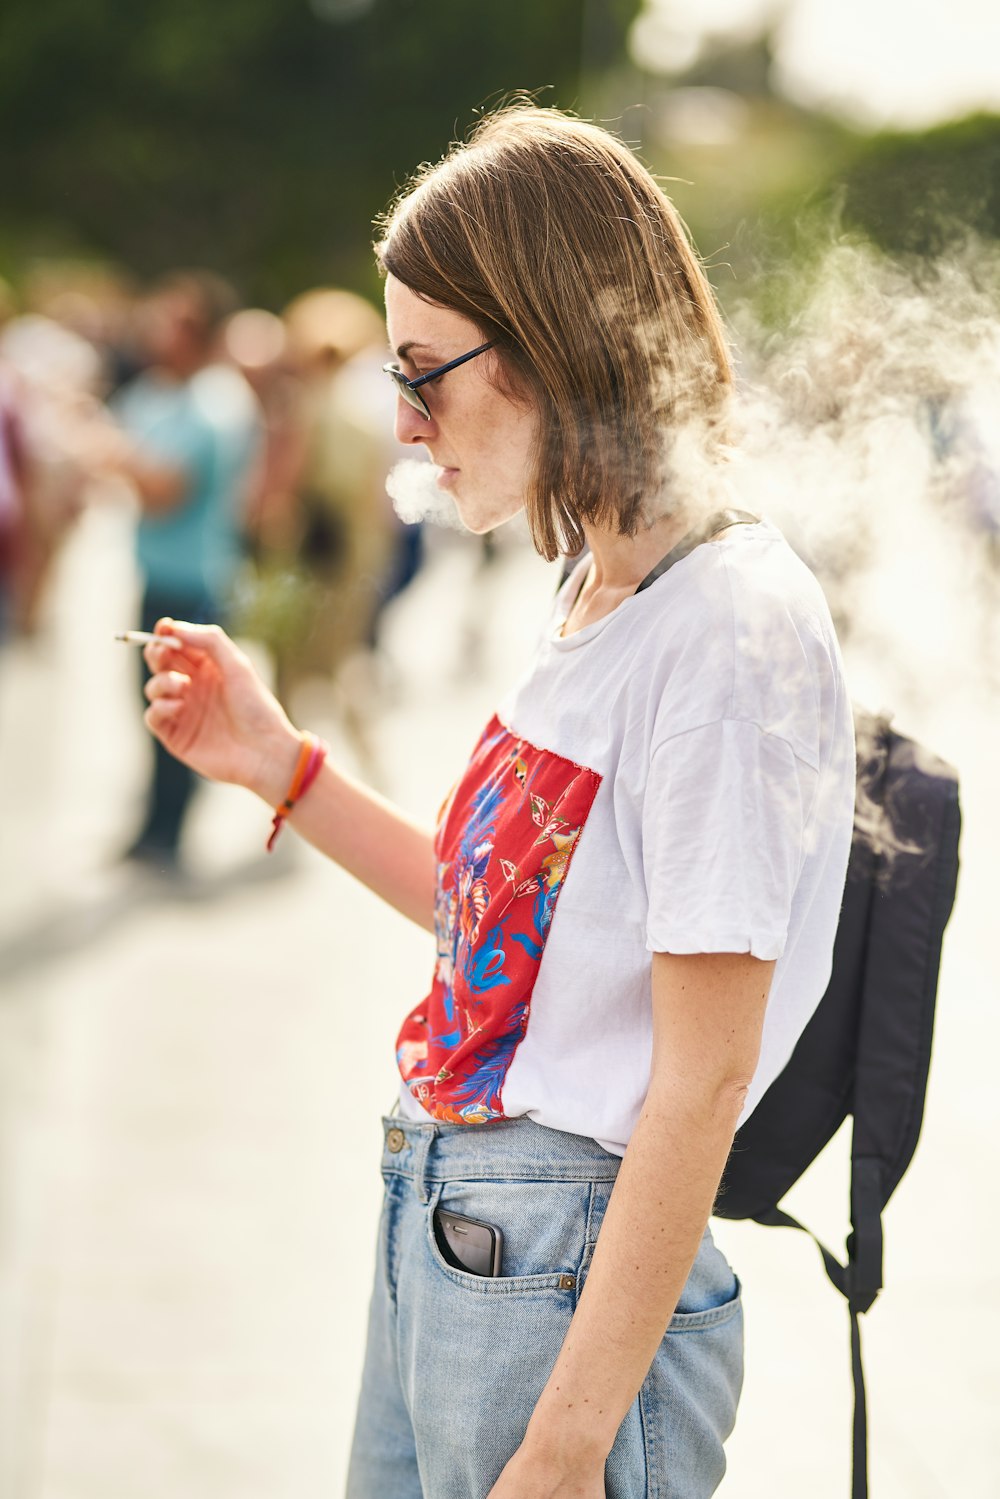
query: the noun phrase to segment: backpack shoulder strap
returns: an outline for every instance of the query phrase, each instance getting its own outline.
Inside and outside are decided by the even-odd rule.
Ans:
[[[712,513],[703,523],[686,534],[653,568],[642,580],[635,590],[636,594],[647,588],[679,561],[718,532],[733,525],[756,524],[761,517],[732,507]]]

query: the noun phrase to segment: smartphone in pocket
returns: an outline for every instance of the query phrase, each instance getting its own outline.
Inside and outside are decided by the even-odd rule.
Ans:
[[[494,1277],[501,1275],[503,1235],[500,1229],[483,1221],[452,1212],[443,1208],[437,1208],[432,1216],[436,1242],[443,1257],[451,1266],[479,1276]]]

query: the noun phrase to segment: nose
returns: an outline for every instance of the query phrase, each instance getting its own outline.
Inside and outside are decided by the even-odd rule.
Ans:
[[[429,421],[415,408],[401,396],[397,396],[395,423],[395,439],[402,444],[427,443],[436,433],[436,424],[433,418]]]

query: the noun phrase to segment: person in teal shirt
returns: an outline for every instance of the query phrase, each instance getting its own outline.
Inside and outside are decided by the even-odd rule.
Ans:
[[[245,495],[261,440],[262,426],[256,400],[246,380],[219,354],[220,330],[237,303],[231,289],[211,272],[178,272],[158,284],[147,304],[145,332],[150,366],[118,394],[113,407],[128,441],[119,465],[136,487],[143,510],[137,530],[137,558],[144,582],[140,627],[150,631],[162,615],[208,622],[223,620],[242,558],[242,523]],[[169,870],[175,868],[185,818],[197,778],[157,744],[144,824],[127,855]]]

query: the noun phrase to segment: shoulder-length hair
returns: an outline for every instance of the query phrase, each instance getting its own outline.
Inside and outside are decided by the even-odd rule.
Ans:
[[[538,443],[525,504],[535,548],[549,560],[584,547],[583,520],[633,536],[643,520],[676,508],[685,487],[679,461],[718,453],[723,405],[733,381],[725,334],[713,295],[676,211],[654,180],[623,143],[602,128],[555,110],[515,103],[487,117],[438,164],[421,168],[379,223],[378,264],[417,295],[467,316],[498,349],[497,378],[509,396],[534,401],[540,414]]]

